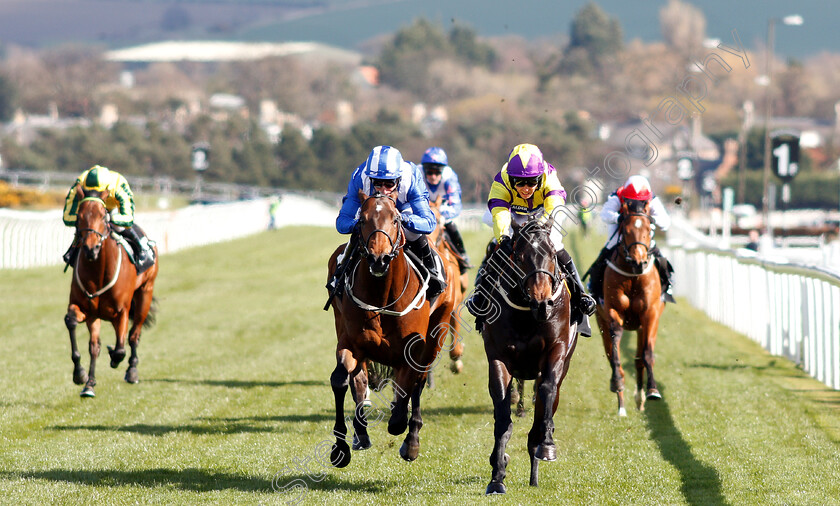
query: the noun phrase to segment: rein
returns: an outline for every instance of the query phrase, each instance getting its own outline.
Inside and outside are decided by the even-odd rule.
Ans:
[[[430,274],[424,277],[419,269],[411,260],[408,255],[403,254],[403,257],[410,269],[415,272],[422,281],[422,283],[416,295],[409,305],[403,311],[395,311],[387,309],[397,303],[402,297],[407,289],[411,277],[406,277],[406,283],[399,297],[392,302],[383,307],[373,306],[357,298],[353,292],[353,282],[357,268],[361,262],[357,262],[346,281],[346,291],[354,303],[362,309],[383,315],[392,316],[403,316],[408,313],[423,306],[426,300],[425,296],[430,278]]]

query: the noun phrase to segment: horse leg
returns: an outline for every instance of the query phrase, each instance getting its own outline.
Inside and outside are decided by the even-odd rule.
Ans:
[[[371,447],[371,442],[367,432],[368,422],[366,416],[365,410],[368,385],[368,379],[364,367],[360,367],[357,372],[352,378],[353,388],[351,391],[353,399],[355,403],[355,412],[353,420],[354,434],[352,445],[352,450],[364,450]]]
[[[126,356],[125,344],[128,327],[128,310],[123,310],[119,315],[114,327],[116,335],[116,344],[115,349],[108,345],[107,347],[111,360],[110,364],[111,368],[116,368]]]
[[[658,400],[662,398],[657,386],[654,376],[653,370],[655,361],[654,348],[656,337],[656,332],[658,325],[658,314],[655,314],[651,322],[641,322],[643,323],[638,332],[639,349],[643,345],[643,352],[637,352],[637,362],[638,388],[641,392],[642,385],[641,376],[642,370],[647,371],[647,392],[645,396],[647,400]],[[639,362],[639,356],[641,359],[641,365]]]
[[[76,338],[76,328],[79,323],[85,320],[85,316],[75,304],[71,304],[68,308],[68,312],[65,316],[65,324],[69,333],[71,348],[71,358],[74,364],[73,381],[76,385],[84,384],[88,378],[87,374],[81,364],[81,355],[78,350]]]
[[[450,319],[452,346],[449,352],[449,355],[451,360],[450,369],[453,374],[459,374],[463,369],[463,363],[462,359],[464,348],[463,341],[460,334],[461,326],[460,320],[453,315]]]
[[[400,456],[405,460],[410,462],[416,460],[419,454],[420,443],[419,440],[419,431],[423,425],[420,408],[420,399],[422,391],[424,387],[423,381],[417,383],[411,395],[411,402],[412,406],[411,415],[409,422],[408,432],[399,450]]]
[[[494,407],[494,447],[489,459],[492,469],[491,480],[486,489],[486,495],[507,493],[504,481],[506,474],[506,468],[510,459],[509,455],[505,453],[506,446],[511,436],[513,427],[510,410],[511,376],[504,364],[499,360],[491,360],[489,366],[489,391]]]
[[[129,343],[131,350],[131,354],[129,358],[129,366],[124,377],[125,381],[131,384],[136,384],[139,380],[137,368],[139,361],[137,350],[142,329],[150,310],[153,298],[151,289],[145,286],[137,290],[133,296],[134,314],[132,326],[129,332]]]
[[[624,380],[625,376],[621,363],[620,348],[620,343],[623,332],[623,327],[614,320],[609,322],[607,332],[602,332],[605,349],[611,368],[610,390],[617,394],[619,416],[626,416],[626,411],[623,393],[625,386]]]
[[[408,412],[409,392],[413,392],[418,382],[424,382],[425,378],[420,378],[419,373],[409,366],[395,369],[393,388],[394,388],[394,400],[391,406],[391,414],[388,424],[388,433],[392,435],[401,435],[408,427]]]
[[[350,374],[357,366],[357,361],[350,351],[346,349],[339,349],[337,353],[337,365],[330,377],[330,381],[334,396],[336,414],[335,415],[334,433],[336,441],[331,450],[330,460],[333,466],[340,468],[346,467],[351,459],[350,447],[347,442],[347,428],[344,417],[344,400],[348,387]]]
[[[100,351],[100,319],[90,320],[89,318],[86,322],[90,335],[89,347],[90,361],[88,377],[84,387],[80,394],[81,397],[95,397],[94,386],[96,385],[95,372],[96,359],[98,358]]]

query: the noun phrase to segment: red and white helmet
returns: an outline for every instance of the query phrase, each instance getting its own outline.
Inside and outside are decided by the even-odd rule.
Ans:
[[[649,181],[644,176],[638,175],[632,175],[626,182],[617,192],[617,194],[621,200],[626,200],[624,199],[647,201],[651,199],[653,195]]]

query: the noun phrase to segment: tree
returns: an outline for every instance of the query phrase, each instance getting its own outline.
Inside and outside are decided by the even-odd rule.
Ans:
[[[667,45],[675,50],[681,55],[686,58],[690,56],[700,48],[705,38],[706,20],[701,10],[689,3],[678,0],[669,0],[667,4],[660,9],[659,16],[662,35]]]
[[[320,183],[317,173],[318,160],[306,140],[298,129],[287,125],[282,132],[281,139],[276,148],[276,154],[279,159],[280,170],[277,179],[271,180],[271,184],[275,186],[284,186],[294,188],[310,188],[317,187]]]
[[[561,64],[561,71],[568,73],[578,73],[586,75],[603,68],[607,62],[614,60],[622,48],[623,33],[618,20],[607,15],[597,4],[590,2],[577,13],[572,21],[570,33],[570,41]]]
[[[17,91],[13,83],[7,76],[0,74],[0,122],[4,122],[10,120],[14,112],[17,98]]]

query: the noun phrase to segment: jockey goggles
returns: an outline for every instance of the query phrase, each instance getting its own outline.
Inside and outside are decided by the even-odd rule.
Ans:
[[[398,180],[394,179],[371,179],[372,187],[380,187],[385,189],[390,190],[394,189],[398,184]]]
[[[526,178],[512,177],[512,182],[515,187],[537,187],[540,182],[541,177],[532,177]]]
[[[431,164],[427,163],[423,165],[424,172],[426,176],[432,175],[441,175],[442,173],[443,166],[438,164]]]

